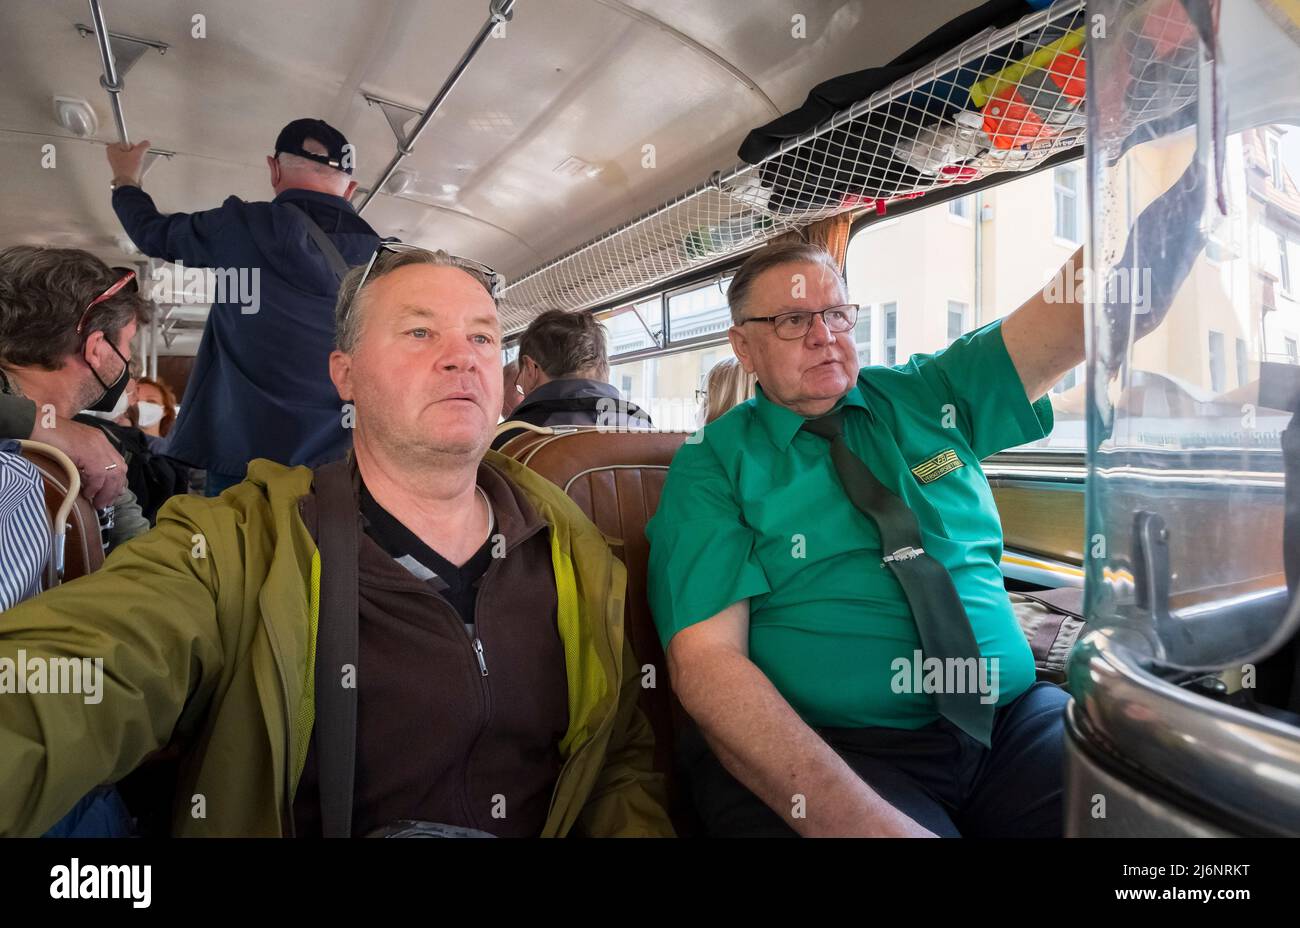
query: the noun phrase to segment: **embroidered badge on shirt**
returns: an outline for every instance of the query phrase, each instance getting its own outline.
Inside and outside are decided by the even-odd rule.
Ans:
[[[912,468],[912,472],[920,483],[927,484],[936,480],[964,466],[964,462],[959,458],[954,449],[949,448],[942,451]]]

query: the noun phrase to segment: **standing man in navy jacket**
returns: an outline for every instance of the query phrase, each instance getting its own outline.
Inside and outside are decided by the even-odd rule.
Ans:
[[[218,288],[170,441],[169,455],[208,472],[206,492],[211,497],[243,479],[249,460],[264,457],[283,464],[314,466],[343,456],[350,442],[341,401],[329,378],[328,357],[334,345],[333,310],[342,271],[369,260],[379,236],[354,210],[348,199],[355,189],[352,150],[343,135],[320,119],[297,119],[280,131],[273,155],[267,158],[275,200],[249,203],[232,196],[218,208],[196,213],[162,214],[141,186],[142,163],[150,144],[147,140],[131,147],[110,143],[107,157],[114,174],[112,205],[127,234],[144,254],[193,268],[212,268]]]

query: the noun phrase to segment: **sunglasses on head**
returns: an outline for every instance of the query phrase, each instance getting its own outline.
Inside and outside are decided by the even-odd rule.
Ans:
[[[478,261],[442,252],[454,267],[473,272],[485,278],[492,296],[498,298],[505,285],[505,277],[494,269]],[[439,253],[434,250],[411,244],[399,242],[380,242],[365,268],[353,296],[361,291],[379,257],[383,253],[397,254],[409,252],[419,252],[434,255]]]
[[[120,275],[116,281],[98,296],[90,302],[81,315],[75,331],[79,337],[84,335],[87,330],[90,315],[96,307],[112,298],[124,290],[134,293],[139,291],[136,271],[132,269],[123,267],[115,267],[111,269]]]

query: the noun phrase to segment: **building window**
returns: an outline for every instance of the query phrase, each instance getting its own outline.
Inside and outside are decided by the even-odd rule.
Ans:
[[[885,330],[884,335],[884,363],[888,366],[894,366],[897,362],[897,311],[895,302],[882,303],[882,309]]]
[[[1285,340],[1285,346],[1288,363],[1294,365],[1300,363],[1300,352],[1296,338],[1288,337]]]
[[[1208,336],[1211,389],[1215,394],[1223,392],[1225,384],[1226,366],[1224,338],[1222,333],[1210,330]]]
[[[1278,241],[1279,257],[1279,275],[1282,292],[1291,293],[1291,280],[1288,251],[1288,242],[1286,236],[1279,232],[1277,236]]]
[[[966,194],[965,204],[952,199],[860,228],[849,243],[846,265],[849,299],[861,305],[855,342],[870,346],[870,357],[860,356],[868,371],[905,364],[913,355],[936,353],[979,327],[1007,314],[1042,287],[1047,275],[1061,264],[1063,251],[1074,251],[1054,235],[1054,174],[1049,170],[1030,176],[1020,176],[997,187],[996,206],[984,220],[979,210],[980,196],[966,190],[947,192]],[[1085,367],[1080,366],[1063,377],[1059,390],[1065,396],[1052,395],[1055,423],[1051,436],[1031,443],[1034,449],[1082,452],[1089,446],[1086,439]],[[986,301],[977,315],[974,288],[965,269],[974,267],[975,238],[968,233],[980,223],[998,247],[986,247],[980,255]],[[1088,231],[1082,212],[1087,205],[1088,175],[1078,163],[1065,181],[1073,197],[1075,235]],[[1191,354],[1191,364],[1203,364],[1206,324],[1201,324]],[[1293,325],[1274,334],[1279,361],[1282,334],[1297,334]],[[970,225],[951,218],[969,205]],[[1264,241],[1266,264],[1272,254],[1271,243]],[[871,309],[870,330],[864,320],[867,303]],[[1237,335],[1239,330],[1221,324],[1221,330]],[[1232,366],[1232,344],[1227,344],[1228,366]],[[1025,215],[1041,217],[1036,224],[1024,220]],[[1205,372],[1190,378],[1206,384]]]
[[[1073,242],[1082,242],[1081,215],[1079,200],[1080,186],[1080,172],[1078,166],[1073,164],[1055,168],[1054,174],[1055,236]]]
[[[1245,385],[1248,381],[1249,375],[1248,368],[1247,345],[1245,340],[1241,338],[1236,338],[1237,383],[1239,387]]]
[[[947,344],[951,344],[966,332],[966,320],[967,304],[961,301],[949,300],[947,316]]]
[[[1272,185],[1279,191],[1284,191],[1284,178],[1279,139],[1275,136],[1269,135],[1267,139],[1267,146],[1270,176]]]
[[[970,196],[956,198],[948,201],[948,210],[950,215],[966,220],[970,220],[972,213],[971,200]]]
[[[663,308],[661,298],[657,295],[635,304],[628,304],[615,309],[597,314],[597,319],[605,329],[608,355],[612,357],[627,353],[661,346],[663,330]]]
[[[724,334],[732,324],[730,311],[726,298],[726,290],[732,278],[717,279],[669,294],[667,301],[670,338],[674,342]]]
[[[622,374],[621,379],[620,392],[624,401],[630,401],[633,382],[631,374]]]
[[[872,364],[872,348],[873,344],[872,331],[872,310],[870,305],[862,305],[859,309],[858,317],[854,330],[854,339],[857,347],[860,365],[866,366]]]
[[[1079,365],[1067,372],[1051,389],[1051,393],[1059,395],[1073,388],[1079,383],[1082,376],[1082,370],[1083,366]]]

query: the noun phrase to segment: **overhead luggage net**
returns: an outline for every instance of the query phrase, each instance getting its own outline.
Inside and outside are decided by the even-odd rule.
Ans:
[[[741,163],[728,172],[716,172],[707,183],[520,277],[505,289],[501,309],[506,332],[518,331],[544,309],[581,310],[608,303],[820,219],[851,209],[883,212],[889,203],[965,184],[996,173],[1027,171],[1055,154],[1082,145],[1085,125],[1085,19],[1082,0],[1063,0],[1000,30],[987,30],[922,69],[842,111],[815,130],[792,140],[755,165]],[[1150,49],[1134,48],[1134,57],[1155,56]],[[1193,94],[1194,66],[1188,78],[1188,99]]]

